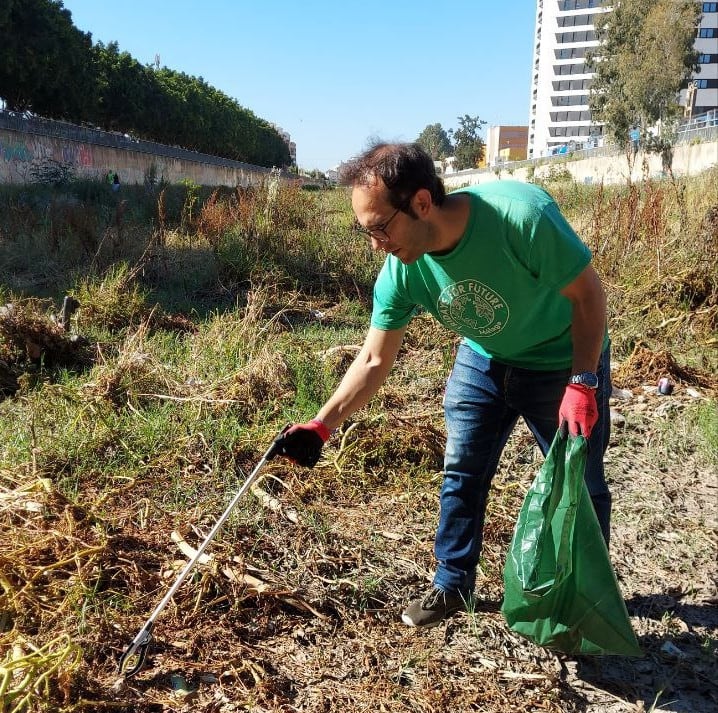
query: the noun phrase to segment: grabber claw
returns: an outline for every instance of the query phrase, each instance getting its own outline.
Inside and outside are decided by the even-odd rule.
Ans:
[[[259,462],[243,484],[203,542],[182,570],[174,583],[156,607],[143,627],[119,660],[119,668],[120,674],[127,678],[137,673],[143,667],[155,620],[167,605],[174,594],[199,560],[206,548],[229,516],[232,510],[254,482],[265,463],[276,455],[279,441],[289,426],[287,426],[274,440]]]
[[[132,677],[135,674],[143,667],[151,637],[154,621],[149,621],[138,634],[120,658],[119,663],[119,673],[126,678]]]

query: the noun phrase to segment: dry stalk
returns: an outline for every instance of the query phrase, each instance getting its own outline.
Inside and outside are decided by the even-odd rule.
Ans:
[[[38,648],[27,639],[19,640],[0,666],[0,699],[10,713],[19,713],[27,708],[33,700],[42,701],[48,699],[51,680],[58,679],[65,682],[65,689],[67,695],[70,676],[79,665],[82,653],[80,647],[72,642],[68,634],[62,634]],[[31,653],[25,655],[23,647],[32,649]]]

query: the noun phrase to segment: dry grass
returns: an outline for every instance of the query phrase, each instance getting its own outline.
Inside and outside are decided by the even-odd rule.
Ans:
[[[639,342],[654,351],[669,350],[681,354],[681,359],[706,372],[718,372],[718,354],[715,350],[718,327],[718,273],[716,269],[718,248],[718,168],[694,179],[666,182],[648,181],[626,187],[599,187],[588,189],[577,186],[558,188],[557,195],[572,223],[594,252],[594,263],[605,284],[609,299],[611,335],[615,356],[627,359]]]
[[[690,386],[697,386],[718,394],[718,375],[705,372],[689,366],[681,366],[670,352],[665,350],[654,352],[642,345],[637,345],[631,355],[612,374],[612,379],[615,386],[627,388],[635,387],[645,384],[657,384],[662,377],[667,377],[675,382]]]
[[[10,364],[30,362],[38,362],[43,358],[48,365],[67,365],[86,361],[88,356],[82,352],[86,345],[82,340],[74,339],[59,323],[57,313],[53,315],[50,300],[24,299],[0,306],[0,358]]]
[[[650,186],[623,194],[591,193],[594,248],[609,285],[619,357],[615,380],[639,395],[613,404],[625,421],[614,430],[607,460],[616,505],[612,556],[645,659],[568,659],[530,644],[507,629],[500,614],[503,560],[519,507],[541,459],[528,431],[517,428],[500,463],[490,501],[476,609],[427,632],[410,631],[399,622],[400,608],[430,582],[444,440],[441,397],[456,340],[425,315],[413,321],[395,370],[376,400],[336,433],[313,472],[273,460],[207,551],[211,559],[197,568],[159,618],[146,668],[134,679],[118,684],[117,659],[187,561],[177,537],[196,548],[287,418],[311,410],[341,375],[359,345],[365,319],[335,296],[353,293],[339,271],[326,294],[318,287],[337,266],[321,239],[331,217],[325,205],[304,214],[305,193],[280,193],[267,213],[268,196],[259,192],[212,198],[195,215],[200,232],[186,241],[226,256],[233,229],[250,268],[237,282],[237,310],[193,320],[157,309],[141,284],[142,271],[123,268],[83,281],[76,328],[97,336],[92,369],[72,376],[48,373],[47,380],[0,404],[3,443],[0,450],[0,708],[36,713],[117,710],[145,713],[164,711],[315,713],[322,711],[614,713],[647,710],[658,697],[661,711],[708,713],[718,704],[714,567],[717,522],[705,506],[715,495],[709,462],[701,455],[691,420],[695,403],[709,403],[717,383],[708,346],[715,325],[716,277],[677,247],[672,187]],[[24,332],[5,330],[3,359],[27,362],[26,335],[43,343],[43,359],[63,352],[66,337],[47,316],[48,302],[22,302]],[[286,248],[303,280],[302,248],[322,266],[317,282],[302,290],[270,259]],[[705,241],[690,246],[691,255],[710,256],[712,217],[690,225]],[[673,397],[660,397],[652,387],[665,374],[679,384]],[[362,256],[349,244],[343,254],[347,275]],[[157,250],[172,251],[174,236],[167,230]],[[686,205],[703,206],[708,199],[686,194]],[[614,225],[621,225],[621,246],[609,240]]]

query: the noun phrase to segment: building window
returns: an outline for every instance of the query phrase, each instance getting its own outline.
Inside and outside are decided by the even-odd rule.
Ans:
[[[572,111],[550,112],[550,118],[551,122],[581,121],[591,121],[591,112],[585,110],[583,111]]]
[[[552,137],[566,137],[589,136],[594,135],[596,131],[596,127],[582,126],[572,126],[568,127],[549,127],[549,135]]]
[[[575,48],[563,48],[554,50],[556,59],[577,59],[585,57],[586,49],[585,47]]]
[[[588,105],[588,95],[562,95],[560,96],[552,96],[551,101],[553,106],[567,106]]]
[[[698,64],[714,64],[718,63],[718,54],[699,54]]]
[[[718,28],[700,28],[698,37],[703,38],[713,38],[718,37]]]
[[[593,80],[590,77],[585,79],[573,80],[561,80],[552,82],[553,91],[589,90]]]
[[[577,15],[561,16],[557,18],[559,28],[567,27],[593,25],[594,14],[586,14],[584,15]]]
[[[709,89],[718,88],[718,79],[693,79],[697,89]]]
[[[581,62],[576,64],[554,65],[554,75],[557,76],[579,74],[585,74],[587,71],[585,63]]]
[[[558,5],[559,11],[565,12],[563,11],[580,10],[590,8],[598,8],[601,4],[602,0],[558,0]]]
[[[556,33],[556,38],[558,43],[561,44],[579,42],[596,41],[596,33],[592,30],[579,30],[570,32]]]
[[[560,137],[580,137],[593,135],[589,127],[587,126],[582,126],[578,127],[574,126],[575,127],[549,127],[549,136],[553,138]]]
[[[702,5],[702,13],[713,13],[718,12],[718,2],[703,2]]]

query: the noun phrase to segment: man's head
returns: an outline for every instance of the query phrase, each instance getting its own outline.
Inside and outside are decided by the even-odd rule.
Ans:
[[[436,174],[433,161],[418,144],[378,144],[341,168],[341,182],[352,187],[352,204],[357,220],[357,229],[370,238],[372,248],[393,255],[406,264],[412,263],[422,255],[437,248],[437,236],[436,215],[447,201],[443,184]]]
[[[433,161],[420,145],[413,143],[401,143],[397,144],[379,143],[341,167],[340,183],[351,187],[368,186],[380,181],[386,188],[388,201],[394,208],[403,210],[413,217],[416,217],[409,203],[418,190],[423,188],[429,191],[433,204],[439,206],[443,205],[446,196],[443,183],[436,173]]]

